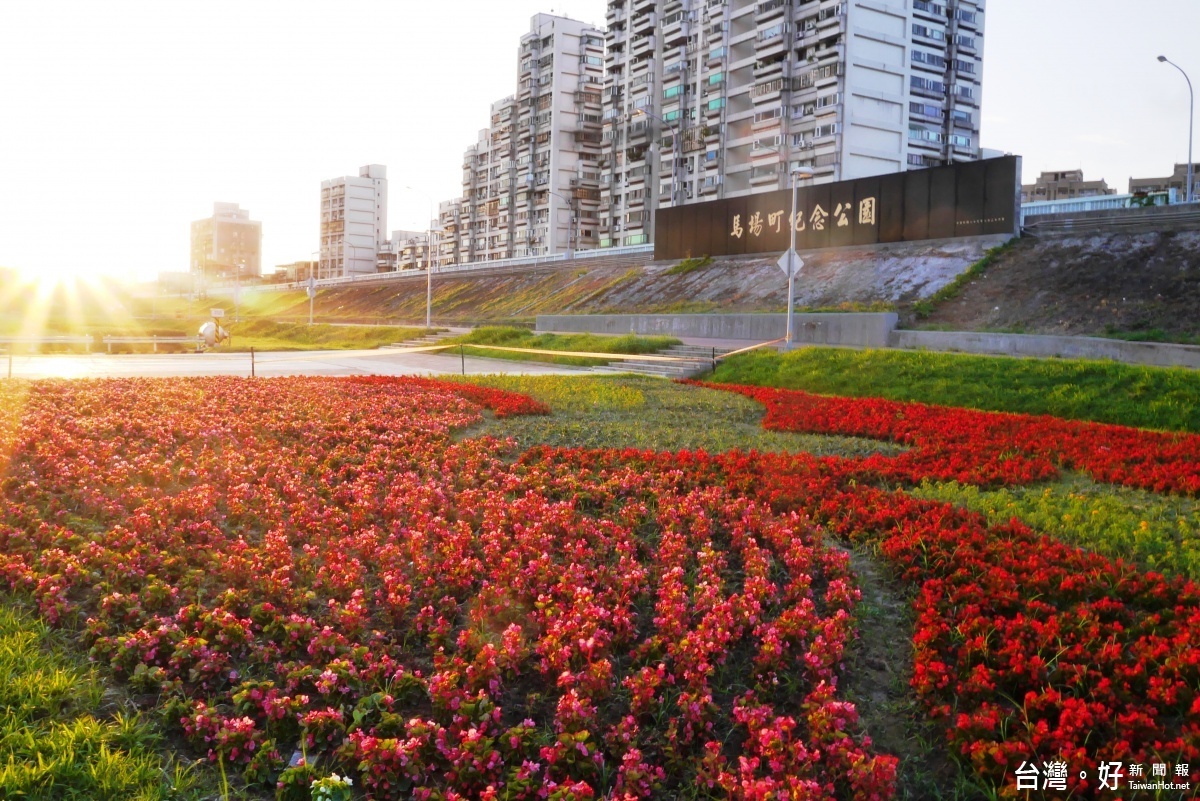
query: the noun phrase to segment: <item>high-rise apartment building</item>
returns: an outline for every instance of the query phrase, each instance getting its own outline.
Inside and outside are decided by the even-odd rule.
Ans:
[[[816,183],[830,182],[980,158],[979,113],[984,23],[982,1],[968,0],[608,0],[606,44],[601,247],[653,242],[653,211],[674,204],[741,195],[787,187],[792,168],[812,167]]]
[[[540,13],[531,19],[530,32],[520,38],[517,93],[492,104],[489,128],[481,130],[477,143],[465,151],[463,163],[463,197],[455,209],[443,204],[438,216],[443,226],[452,218],[456,233],[451,243],[444,240],[439,250],[464,262],[549,254],[597,246],[600,221],[599,162],[601,149],[601,128],[604,33],[579,21]]]
[[[195,221],[191,225],[191,272],[208,280],[259,277],[261,273],[261,248],[262,222],[250,220],[249,211],[240,209],[239,204],[215,202],[212,217]]]
[[[348,176],[323,181],[321,185],[320,257],[318,271],[318,278],[331,278],[373,273],[377,271],[377,255],[387,243],[387,182],[385,166],[373,164],[362,167],[358,177]]]

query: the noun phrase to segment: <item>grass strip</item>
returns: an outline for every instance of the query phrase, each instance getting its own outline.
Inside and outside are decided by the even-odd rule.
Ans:
[[[237,323],[228,323],[227,327],[233,337],[232,346],[222,346],[218,349],[223,352],[235,352],[248,351],[251,346],[260,351],[339,350],[372,349],[421,337],[427,332],[423,329],[414,327],[384,326],[350,326],[323,324],[279,323],[263,319]]]
[[[1163,430],[1200,432],[1200,372],[1181,368],[1163,368],[1127,365],[1113,362],[1053,359],[1023,359],[914,351],[806,348],[783,354],[772,351],[756,351],[722,361],[712,379],[716,382],[803,390],[823,394],[857,397],[876,397],[995,411],[1037,414]]]
[[[919,319],[928,318],[940,304],[958,297],[969,284],[984,274],[997,259],[1015,246],[1019,239],[1014,237],[1003,244],[988,250],[981,259],[970,266],[952,281],[928,298],[916,302],[913,306],[913,311]]]
[[[592,334],[537,334],[526,329],[495,326],[479,327],[465,335],[447,341],[470,347],[466,351],[469,355],[520,361],[534,361],[577,366],[593,366],[609,363],[605,359],[576,356],[523,353],[490,349],[488,345],[517,348],[528,348],[542,350],[643,355],[657,352],[680,343],[676,338],[661,336],[640,337],[635,335],[607,336]]]

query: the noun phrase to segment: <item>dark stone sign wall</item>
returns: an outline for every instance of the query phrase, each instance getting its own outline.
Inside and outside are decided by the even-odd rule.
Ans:
[[[1009,156],[944,167],[924,169],[814,186],[802,185],[798,191],[796,220],[791,219],[791,189],[658,210],[655,219],[655,260],[707,255],[718,256],[787,251],[791,224],[796,226],[797,251],[855,245],[1019,233],[1020,157]]]

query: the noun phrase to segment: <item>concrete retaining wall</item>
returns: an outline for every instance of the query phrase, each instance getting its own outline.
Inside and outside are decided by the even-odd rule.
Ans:
[[[924,349],[935,351],[1042,358],[1108,359],[1122,363],[1200,369],[1200,346],[1126,341],[1092,337],[990,333],[898,330],[896,313],[835,313],[831,314],[796,314],[795,341],[800,344],[879,348]],[[537,330],[551,332],[658,335],[719,340],[745,340],[747,344],[783,338],[786,324],[785,314],[684,314],[678,315],[538,315]]]
[[[536,330],[554,332],[584,332],[602,334],[664,335],[685,338],[701,338],[760,342],[783,338],[786,328],[786,314],[699,314],[659,315],[645,314],[641,315],[538,315]],[[799,343],[862,347],[888,347],[889,333],[895,328],[898,318],[895,313],[861,313],[809,314],[795,314],[795,341]]]
[[[1025,335],[978,332],[950,332],[897,330],[892,333],[890,345],[898,348],[1043,358],[1055,357],[1093,359],[1110,359],[1119,362],[1154,366],[1200,368],[1200,346],[1159,343],[1133,342],[1101,338],[1045,335]]]
[[[1193,230],[1200,228],[1200,207],[1195,204],[1178,204],[1166,206],[1116,209],[1069,213],[1032,215],[1025,218],[1024,225],[1026,230],[1037,235],[1046,234],[1065,234],[1090,232],[1153,233]]]

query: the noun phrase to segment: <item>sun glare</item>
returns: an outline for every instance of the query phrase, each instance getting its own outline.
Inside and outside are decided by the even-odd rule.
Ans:
[[[21,340],[18,347],[35,349],[39,352],[59,352],[63,345],[49,340],[66,336],[78,338],[88,336],[97,344],[96,337],[108,333],[140,333],[141,323],[131,315],[124,300],[113,292],[109,282],[75,265],[49,269],[7,269],[0,271],[0,336],[16,337]],[[70,347],[80,347],[80,342],[73,342]]]

